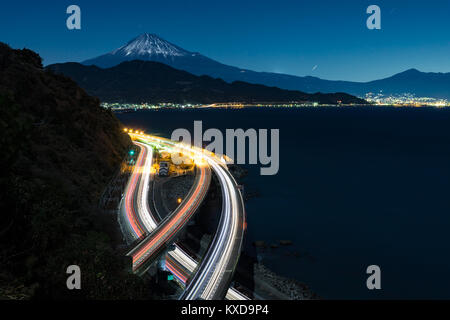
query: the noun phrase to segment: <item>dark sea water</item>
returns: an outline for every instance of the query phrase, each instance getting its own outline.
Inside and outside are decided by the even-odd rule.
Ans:
[[[250,174],[244,181],[246,190],[258,191],[260,196],[249,200],[246,205],[248,224],[247,241],[262,240],[272,244],[280,239],[292,240],[294,246],[268,250],[260,254],[263,263],[281,275],[297,279],[307,284],[323,298],[340,299],[450,298],[450,109],[382,108],[351,108],[251,109],[163,110],[118,114],[119,119],[127,126],[144,129],[148,132],[169,137],[175,128],[193,129],[193,120],[202,120],[204,131],[208,128],[280,128],[280,172],[274,176],[259,176],[259,166],[249,166]],[[381,266],[381,290],[369,291],[366,286],[366,267],[373,264]]]

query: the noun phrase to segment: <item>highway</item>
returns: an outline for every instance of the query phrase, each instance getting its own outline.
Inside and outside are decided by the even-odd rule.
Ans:
[[[144,238],[148,231],[156,228],[156,223],[150,213],[148,206],[148,189],[151,171],[153,153],[153,149],[147,145],[137,142],[133,143],[140,148],[140,151],[133,171],[125,189],[124,194],[119,205],[120,209],[119,222],[128,243]]]
[[[223,299],[226,294],[241,252],[245,221],[245,214],[242,196],[239,190],[236,182],[229,172],[213,157],[206,155],[205,156],[220,181],[222,192],[222,212],[218,229],[209,248],[198,269],[180,299],[191,300],[212,300]]]
[[[136,141],[132,142],[141,149],[132,174],[125,190],[126,200],[120,205],[122,214],[126,219],[127,232],[129,241],[132,242],[142,237],[143,234],[149,234],[156,228],[158,223],[156,218],[149,208],[149,188],[152,172],[151,172],[153,153],[153,149],[149,145]],[[184,284],[194,271],[198,263],[175,243],[175,250],[168,251],[171,258],[168,259],[172,262],[171,268],[167,268],[176,276],[183,273],[183,269],[188,271],[187,276],[181,276]],[[226,298],[229,300],[244,300],[248,298],[232,288],[230,288]]]
[[[147,158],[141,172],[141,177],[137,195],[138,201],[138,217],[141,219],[139,220],[142,224],[148,235],[156,227],[157,223],[153,215],[150,210],[149,206],[149,202],[148,198],[149,192],[150,181],[152,173],[153,148],[145,144],[134,142],[138,145],[145,149],[147,153]]]
[[[145,232],[151,233],[128,254],[133,257],[133,269],[136,273],[163,248],[173,241],[179,231],[192,215],[203,200],[210,183],[210,166],[219,179],[221,185],[223,200],[221,216],[218,229],[210,246],[204,258],[198,263],[175,244],[175,249],[169,252],[170,257],[167,266],[184,284],[187,280],[187,276],[194,274],[181,298],[186,299],[243,299],[248,299],[232,288],[228,289],[241,251],[245,216],[243,201],[241,194],[234,179],[219,158],[209,152],[158,137],[139,134],[131,134],[132,138],[145,143],[134,142],[143,149],[142,156],[150,154],[146,144],[151,142],[178,148],[182,151],[190,152],[196,160],[200,173],[196,178],[193,188],[177,209],[158,225],[148,207],[148,181],[151,171],[144,168],[151,162],[145,162],[139,154],[136,168],[143,166],[143,174],[140,178],[132,176],[126,190],[126,199],[138,199],[134,201],[125,201],[130,228],[139,239]],[[137,215],[134,211],[134,203],[137,203]]]
[[[177,235],[196,211],[202,202],[209,188],[209,184],[211,179],[211,172],[209,166],[201,163],[197,163],[197,167],[200,173],[196,176],[194,184],[195,188],[191,189],[186,197],[177,208],[158,224],[149,235],[132,250],[128,254],[133,259],[133,271],[137,273],[141,273],[145,271],[146,264],[152,261],[159,252],[166,246],[173,242]]]
[[[182,150],[193,153],[196,158],[204,159],[209,164],[219,180],[222,192],[222,211],[218,229],[206,254],[203,258],[194,276],[189,283],[180,299],[193,300],[199,299],[212,300],[223,299],[227,292],[242,249],[242,243],[245,226],[245,210],[242,196],[234,179],[220,159],[208,151],[180,143],[176,143],[166,139],[151,136],[149,139],[176,146]]]

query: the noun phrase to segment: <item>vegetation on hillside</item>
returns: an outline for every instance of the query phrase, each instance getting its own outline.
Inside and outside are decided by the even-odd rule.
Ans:
[[[115,216],[101,213],[97,206],[100,194],[118,167],[131,142],[128,136],[123,133],[120,123],[110,111],[102,109],[97,98],[90,97],[70,79],[43,69],[40,56],[28,49],[14,50],[0,42],[0,134],[2,155],[0,159],[0,277],[0,298],[87,299],[147,298],[149,294],[144,282],[127,271],[124,259],[116,250],[119,237]],[[68,290],[66,286],[66,268],[73,264],[81,266],[81,290]]]

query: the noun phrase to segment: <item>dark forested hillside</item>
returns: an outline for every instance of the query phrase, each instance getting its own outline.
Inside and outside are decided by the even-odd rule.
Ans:
[[[90,94],[98,97],[104,102],[117,102],[140,103],[144,102],[155,103],[165,102],[184,103],[244,102],[250,103],[267,102],[311,101],[326,104],[350,103],[359,104],[366,104],[367,102],[354,96],[345,93],[309,94],[303,92],[283,89],[238,81],[228,83],[221,79],[217,79],[207,76],[196,76],[185,71],[179,70],[158,62],[136,60],[125,62],[111,68],[103,69],[96,66],[87,66],[77,63],[54,64],[46,67],[56,73],[64,74],[75,81]]]
[[[114,243],[115,217],[102,214],[97,208],[99,196],[119,165],[131,142],[128,136],[123,133],[119,122],[112,113],[100,107],[98,99],[89,96],[70,79],[43,69],[40,56],[29,50],[14,50],[0,42],[0,134],[1,144],[0,171],[0,298],[70,298],[120,298],[141,297],[144,291],[142,281],[125,271],[123,260],[116,252]],[[66,287],[66,267],[72,264],[80,265],[82,275],[82,290],[69,291]]]

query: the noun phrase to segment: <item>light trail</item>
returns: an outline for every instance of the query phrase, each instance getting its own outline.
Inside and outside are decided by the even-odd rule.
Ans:
[[[209,187],[210,175],[209,167],[200,167],[200,180],[192,194],[180,204],[178,208],[164,220],[160,224],[149,236],[128,254],[133,257],[133,270],[135,271],[143,264],[164,245],[169,242],[174,235],[180,230],[195,212],[202,201]]]
[[[138,215],[144,226],[144,228],[148,233],[155,229],[157,225],[156,221],[150,211],[148,198],[151,173],[152,166],[153,152],[152,148],[144,144],[137,142],[134,143],[147,151],[147,157],[141,173],[141,177],[139,185],[139,192],[137,193],[138,201]]]
[[[228,171],[220,159],[208,151],[180,143],[176,143],[167,139],[151,136],[144,136],[146,139],[168,144],[185,151],[191,152],[199,159],[206,160],[213,170],[218,178],[221,185],[223,202],[222,211],[218,229],[211,244],[194,277],[187,287],[180,299],[204,299],[208,300],[217,299],[223,299],[226,293],[240,255],[244,230],[245,216],[244,206],[242,196],[234,179]]]
[[[230,282],[240,254],[242,243],[244,219],[243,202],[240,192],[237,188],[237,184],[229,173],[211,157],[207,157],[209,162],[220,181],[222,189],[223,201],[222,213],[218,229],[212,242],[197,272],[180,299],[192,300],[201,299],[207,300],[222,299],[226,292],[226,287]]]
[[[147,228],[153,232],[127,254],[132,257],[133,263],[133,271],[138,272],[141,267],[158,252],[165,245],[171,242],[173,237],[178,233],[196,211],[203,200],[209,187],[211,175],[209,166],[198,163],[197,166],[200,174],[196,176],[195,188],[190,190],[189,194],[181,203],[175,211],[167,216],[156,228],[149,224]],[[148,143],[148,140],[142,139],[144,135],[138,134],[132,134],[133,139],[139,138],[139,140]]]
[[[178,279],[181,284],[185,286],[188,279],[191,278],[198,265],[198,264],[193,258],[177,245],[175,245],[175,249],[168,252],[166,259],[165,267]],[[227,292],[225,298],[228,300],[249,300],[249,298],[238,291],[234,288],[230,287]]]
[[[148,184],[150,177],[151,160],[145,163],[138,190],[138,213],[139,219],[134,219],[132,215],[128,215],[132,224],[137,225],[151,234],[127,255],[133,256],[133,270],[136,271],[164,245],[167,245],[193,214],[203,200],[210,183],[210,165],[218,177],[221,184],[223,200],[222,214],[219,224],[219,228],[205,257],[199,265],[196,261],[176,245],[174,250],[169,252],[170,258],[166,262],[166,266],[181,283],[185,283],[192,273],[199,267],[194,277],[186,289],[182,297],[186,299],[221,299],[226,295],[226,299],[248,299],[233,288],[228,288],[241,251],[245,215],[242,197],[235,181],[219,158],[210,152],[181,144],[162,138],[140,134],[130,134],[135,139],[139,139],[142,143],[134,142],[145,149],[148,143],[157,143],[163,146],[174,148],[193,154],[200,171],[200,177],[196,180],[194,188],[176,210],[158,225],[148,206]],[[127,195],[135,193],[136,187],[128,190]],[[201,164],[206,160],[208,165]],[[139,220],[143,221],[139,226]]]
[[[125,220],[127,224],[128,235],[130,235],[133,240],[135,240],[143,237],[145,233],[144,228],[140,222],[137,215],[134,205],[135,201],[136,188],[140,180],[142,172],[142,166],[147,160],[147,153],[148,151],[146,147],[142,147],[142,145],[136,144],[139,146],[140,150],[138,157],[131,176],[127,185],[125,189],[125,199],[122,199],[120,204],[121,210],[126,216]]]

